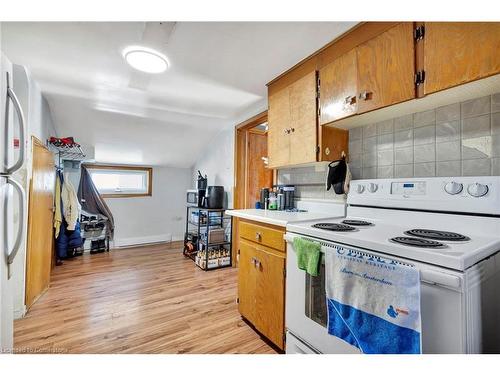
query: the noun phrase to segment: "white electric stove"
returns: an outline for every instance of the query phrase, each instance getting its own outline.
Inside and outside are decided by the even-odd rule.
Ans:
[[[341,247],[355,257],[374,257],[389,261],[394,260],[421,270],[421,284],[422,345],[424,353],[467,353],[500,352],[500,329],[495,322],[500,314],[500,299],[497,295],[500,287],[500,176],[485,177],[423,178],[372,180],[356,180],[351,183],[346,217],[327,220],[302,222],[288,225],[286,239],[288,243],[286,321],[288,331],[286,352],[356,353],[357,349],[328,334],[326,328],[325,278],[323,265],[319,276],[311,277],[298,269],[292,246],[293,238],[300,236],[321,242],[323,253]]]

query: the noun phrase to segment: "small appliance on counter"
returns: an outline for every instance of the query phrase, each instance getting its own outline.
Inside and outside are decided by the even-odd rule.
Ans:
[[[294,200],[295,186],[293,185],[277,185],[278,190],[280,194],[283,194],[283,210],[292,210],[294,207]]]
[[[205,197],[205,202],[204,206],[205,208],[214,209],[222,209],[224,204],[224,187],[222,186],[208,186],[207,193]]]
[[[186,195],[186,202],[187,206],[197,207],[198,205],[199,190],[193,189],[191,190],[187,190]]]

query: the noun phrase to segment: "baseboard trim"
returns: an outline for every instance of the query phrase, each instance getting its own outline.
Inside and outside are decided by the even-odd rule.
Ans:
[[[146,244],[163,243],[169,243],[178,241],[183,240],[183,236],[168,234],[163,234],[165,235],[160,235],[140,237],[120,238],[115,238],[111,246],[113,248],[120,248],[127,247],[138,246]]]
[[[23,318],[26,314],[27,310],[25,305],[22,305],[24,306],[20,309],[14,309],[14,318],[15,320]]]

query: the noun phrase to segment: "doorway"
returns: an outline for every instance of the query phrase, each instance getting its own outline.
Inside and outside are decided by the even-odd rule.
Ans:
[[[235,137],[235,154],[234,180],[235,184],[233,205],[234,209],[244,209],[255,208],[256,202],[260,200],[260,190],[265,187],[271,188],[276,178],[275,171],[267,167],[267,110],[236,126]],[[233,219],[233,253],[238,247],[238,220],[235,216]],[[233,260],[237,259],[236,254],[233,254]]]

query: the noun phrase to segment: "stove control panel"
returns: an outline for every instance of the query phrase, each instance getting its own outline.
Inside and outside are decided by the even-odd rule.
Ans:
[[[412,181],[410,182],[393,182],[391,185],[391,194],[396,195],[408,196],[415,195],[426,195],[426,181]]]
[[[351,192],[347,197],[347,204],[351,205],[377,207],[411,209],[432,211],[477,213],[500,216],[500,176],[459,176],[455,177],[432,177],[380,179],[351,180]]]
[[[468,186],[467,191],[471,196],[479,198],[484,196],[488,193],[489,189],[487,185],[482,184],[478,183],[474,183],[469,185]]]
[[[455,195],[461,193],[463,189],[463,185],[464,184],[453,181],[449,182],[444,186],[444,190],[449,194],[451,195]]]

